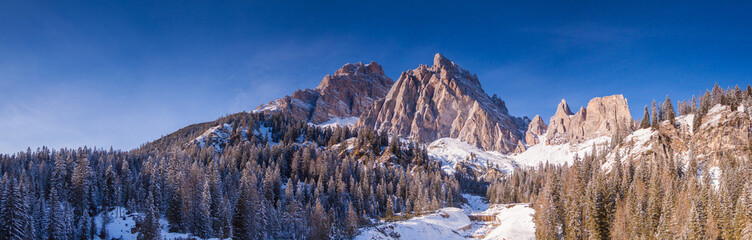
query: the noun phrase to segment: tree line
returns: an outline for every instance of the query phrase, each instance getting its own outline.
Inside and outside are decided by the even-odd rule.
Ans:
[[[54,150],[43,148],[10,155],[0,155],[0,194],[0,239],[91,239],[96,237],[109,240],[109,234],[102,224],[95,224],[98,215],[105,224],[112,221],[106,212],[121,208],[136,217],[136,230],[140,239],[159,239],[162,227],[171,232],[189,233],[197,238],[268,239],[343,239],[357,235],[358,228],[371,224],[373,220],[388,219],[399,214],[416,214],[458,204],[461,198],[458,180],[440,170],[439,163],[429,159],[425,149],[413,143],[405,143],[382,132],[344,128],[320,128],[276,114],[240,113],[226,116],[212,122],[193,125],[131,151],[123,151],[87,148]],[[230,137],[217,148],[194,145],[192,140],[211,127],[225,124],[233,126]],[[161,226],[158,221],[163,218],[167,220],[167,226]],[[264,135],[260,128],[270,129]]]
[[[617,155],[611,159],[607,159],[607,154],[623,140],[616,136],[608,146],[593,146],[592,151],[584,156],[577,156],[571,164],[559,165],[542,164],[538,167],[521,169],[491,184],[487,190],[487,197],[493,203],[529,202],[535,210],[536,237],[540,239],[752,239],[752,150],[752,142],[744,154],[733,155],[727,154],[716,160],[691,155],[686,159],[677,159],[654,153],[640,160],[623,158]],[[716,104],[728,106],[735,110],[741,106],[748,113],[752,103],[752,89],[748,85],[745,91],[738,87],[723,90],[716,84],[714,88],[692,100],[679,102],[679,115],[695,114],[693,127],[698,130],[703,116]],[[671,100],[667,97],[659,109],[653,102],[650,113],[645,106],[645,114],[641,121],[618,135],[624,136],[637,128],[658,128],[658,124],[668,121],[670,126],[676,126]]]

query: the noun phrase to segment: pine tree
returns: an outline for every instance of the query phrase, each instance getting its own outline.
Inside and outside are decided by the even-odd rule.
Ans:
[[[675,118],[676,116],[671,100],[667,94],[664,104],[662,112],[664,114],[664,118],[668,120],[671,126],[675,126],[676,125]]]
[[[183,199],[179,190],[175,189],[173,192],[169,201],[167,210],[165,214],[169,225],[168,230],[170,232],[183,232],[185,228],[185,216],[183,210]]]
[[[90,163],[87,157],[83,157],[79,159],[79,160],[74,170],[74,172],[71,178],[72,184],[72,203],[74,207],[74,213],[76,217],[76,222],[81,221],[84,217],[88,218],[89,198],[88,200],[89,192],[90,181],[91,172]]]
[[[211,199],[209,183],[208,181],[205,181],[201,201],[199,207],[196,211],[198,211],[197,227],[197,231],[194,233],[199,237],[205,239],[209,238],[213,235],[212,230],[212,224],[210,211]]]
[[[659,120],[659,114],[658,116],[655,100],[653,100],[651,104],[651,113],[652,117],[651,126],[653,129],[657,129],[658,128]]]
[[[150,191],[146,200],[144,208],[145,208],[146,212],[144,217],[140,223],[139,231],[138,240],[158,240],[160,236],[160,230],[161,228],[159,222],[159,214],[156,210],[154,203],[153,195]]]
[[[116,181],[117,181],[112,165],[109,165],[107,169],[104,174],[104,186],[102,200],[102,206],[105,211],[109,211],[109,207],[115,206],[116,202],[116,188],[117,190]]]
[[[644,115],[642,119],[640,124],[640,128],[642,128],[642,129],[650,127],[651,123],[650,122],[650,116],[647,105],[645,107]]]
[[[586,193],[587,197],[586,205],[587,209],[586,224],[587,222],[589,236],[596,239],[608,239],[610,235],[609,228],[610,230],[610,220],[609,216],[611,211],[609,201],[610,203],[611,198],[604,193],[602,184],[603,180],[600,176],[595,175],[589,183]],[[599,174],[598,172],[593,174]]]
[[[246,183],[241,183],[240,194],[238,199],[236,202],[232,219],[232,227],[233,231],[232,240],[251,239],[252,234],[255,230],[252,223],[251,218],[250,199],[250,191],[247,189],[249,188]]]
[[[687,235],[688,239],[705,239],[706,235],[706,225],[707,217],[704,206],[700,200],[695,200],[690,211],[690,217],[689,228],[687,232],[688,236]]]
[[[348,202],[347,209],[346,218],[345,220],[346,232],[349,237],[353,237],[357,234],[359,223],[359,218],[351,202]]]
[[[312,228],[310,234],[310,239],[329,239],[328,233],[330,228],[328,215],[326,211],[319,200],[317,199],[315,203],[313,211],[311,214]]]
[[[50,210],[48,215],[50,219],[49,223],[48,232],[50,240],[60,240],[69,239],[69,235],[71,234],[69,224],[73,221],[67,217],[69,216],[65,208],[64,203],[60,202],[57,189],[53,186],[50,192],[50,197],[49,206]]]
[[[394,204],[391,197],[390,196],[387,200],[386,204],[385,217],[387,219],[391,219],[394,215]]]
[[[16,240],[26,239],[27,235],[25,231],[29,216],[28,215],[28,209],[23,199],[24,197],[21,192],[20,187],[15,180],[8,180],[5,186],[0,199],[0,219],[1,235],[3,239]]]

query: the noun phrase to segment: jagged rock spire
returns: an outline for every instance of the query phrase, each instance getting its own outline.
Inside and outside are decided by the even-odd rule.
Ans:
[[[383,100],[377,101],[367,113],[361,116],[357,125],[381,131],[386,131],[394,135],[412,139],[421,142],[429,142],[445,137],[454,138],[487,150],[494,150],[504,153],[510,153],[524,148],[524,144],[518,147],[522,143],[523,135],[519,129],[524,132],[528,122],[507,115],[506,108],[500,98],[491,98],[484,92],[476,75],[464,70],[438,52],[434,57],[433,66],[422,65],[415,69],[403,73]],[[522,122],[526,126],[517,126]]]

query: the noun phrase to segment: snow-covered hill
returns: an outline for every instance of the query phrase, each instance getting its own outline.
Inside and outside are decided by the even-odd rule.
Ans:
[[[525,152],[514,154],[504,154],[494,151],[486,151],[457,139],[449,138],[442,138],[431,143],[426,146],[429,156],[441,162],[443,170],[449,174],[453,174],[457,165],[464,165],[482,173],[491,168],[507,173],[511,173],[516,169],[520,167],[535,167],[542,163],[560,164],[571,163],[576,155],[581,157],[592,152],[594,146],[597,148],[602,148],[608,145],[610,138],[604,136],[577,144],[564,144],[554,145],[538,144],[528,148]]]
[[[535,239],[535,228],[532,216],[534,210],[526,204],[515,204],[489,205],[484,198],[478,196],[463,194],[468,203],[464,205],[462,209],[456,208],[444,208],[432,213],[407,220],[381,224],[377,226],[361,229],[361,234],[354,239],[361,240],[421,239],[429,240],[448,239],[475,239],[479,238],[491,240],[514,239]],[[488,216],[493,217],[494,221],[471,220],[471,216]]]

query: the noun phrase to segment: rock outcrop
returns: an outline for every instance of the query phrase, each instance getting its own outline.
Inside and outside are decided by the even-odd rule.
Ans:
[[[267,104],[258,107],[254,112],[282,112],[298,120],[319,124],[324,123],[334,118],[358,117],[377,100],[382,98],[386,95],[393,83],[392,79],[386,76],[381,66],[375,62],[367,64],[358,63],[345,65],[332,75],[326,75],[316,89],[299,90],[288,96],[274,100]]]
[[[547,130],[547,125],[540,116],[541,115],[536,115],[529,124],[526,131],[525,136],[525,141],[527,145],[532,146],[540,143],[540,138],[546,134]]]
[[[365,113],[361,116],[357,125],[379,131],[383,130],[395,135],[421,142],[429,142],[446,137],[455,138],[486,150],[494,150],[504,153],[514,152],[523,135],[529,120],[509,116],[504,102],[496,96],[490,97],[483,91],[477,76],[463,69],[440,54],[435,54],[433,66],[420,65],[417,69],[404,71],[384,99],[378,101]],[[525,123],[521,127],[519,123]]]
[[[636,130],[629,135],[614,149],[608,154],[608,160],[613,161],[617,156],[622,161],[628,160],[637,161],[660,159],[674,159],[686,164],[688,160],[696,159],[699,163],[711,166],[721,166],[723,161],[742,156],[747,156],[752,148],[752,112],[741,109],[734,110],[729,106],[718,104],[710,109],[706,115],[702,117],[700,124],[696,130],[693,125],[695,114],[682,115],[676,118],[676,125],[672,126],[667,120],[660,123],[657,129],[649,128]]]
[[[590,99],[586,109],[581,107],[577,114],[572,114],[565,100],[561,101],[554,116],[550,118],[550,123],[546,136],[546,144],[553,145],[567,143],[579,143],[602,136],[611,136],[617,133],[618,129],[624,129],[631,126],[633,122],[626,99],[621,95],[615,95],[611,96]]]

